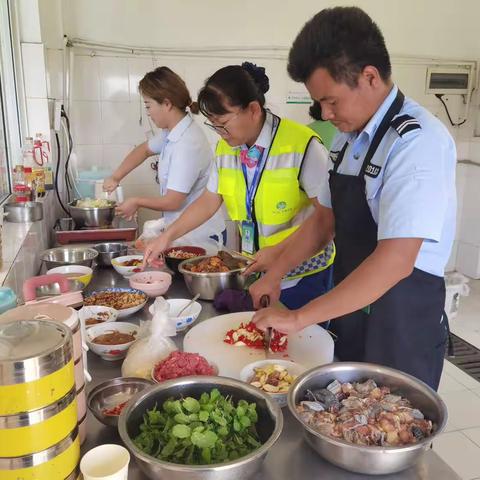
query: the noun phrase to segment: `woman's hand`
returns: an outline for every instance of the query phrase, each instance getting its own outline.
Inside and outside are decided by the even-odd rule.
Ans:
[[[298,320],[298,316],[296,311],[275,307],[270,307],[259,310],[255,313],[252,320],[260,330],[266,330],[269,326],[280,332],[287,334],[293,333],[302,330]]]
[[[110,178],[105,179],[103,183],[103,191],[110,193],[111,193],[118,187],[119,183],[120,182],[116,180],[112,177],[108,177]]]
[[[122,203],[116,207],[116,213],[124,218],[128,220],[132,219],[139,208],[138,201],[135,197],[133,197],[126,200]]]
[[[159,263],[164,263],[159,258],[163,252],[165,250],[169,247],[171,242],[170,238],[167,233],[164,233],[152,240],[148,241],[145,247],[144,251],[143,268],[149,265],[154,266],[154,267],[159,265]]]
[[[270,278],[269,274],[267,273],[254,282],[249,288],[249,292],[252,298],[254,307],[256,309],[260,308],[260,302],[261,298],[265,295],[269,297],[271,305],[279,300],[281,292],[281,279]]]
[[[253,259],[253,263],[251,263],[243,274],[245,276],[258,272],[264,272],[269,270],[274,263],[276,258],[278,258],[279,252],[275,246],[263,248],[254,254]]]

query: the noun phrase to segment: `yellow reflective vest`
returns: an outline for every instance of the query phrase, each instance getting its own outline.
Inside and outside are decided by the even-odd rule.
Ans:
[[[255,241],[257,249],[278,244],[294,232],[311,212],[312,206],[308,197],[301,187],[299,180],[302,164],[309,143],[320,138],[310,128],[287,119],[278,119],[278,125],[265,162],[261,172],[258,186],[254,196],[252,215],[255,226]],[[247,220],[246,199],[247,189],[240,159],[240,149],[230,146],[223,139],[218,142],[216,149],[216,159],[218,171],[218,193],[222,195],[230,218],[238,223]],[[332,264],[335,256],[335,248],[332,241],[325,249],[296,268],[287,275],[287,279],[298,278],[318,272],[327,268]]]

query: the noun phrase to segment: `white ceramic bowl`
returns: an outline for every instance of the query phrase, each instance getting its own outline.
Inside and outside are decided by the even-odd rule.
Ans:
[[[92,278],[93,271],[91,267],[80,265],[65,265],[63,266],[55,267],[46,271],[47,274],[55,274],[57,273],[66,275],[70,279],[78,280],[86,287],[90,282]]]
[[[121,309],[117,309],[118,313],[118,319],[123,318],[128,316],[142,309],[148,300],[148,296],[142,291],[136,289],[128,288],[108,288],[103,291],[112,292],[123,292],[138,293],[145,297],[145,301],[142,303],[133,307]],[[102,292],[100,291],[95,291],[89,294],[92,296],[98,293]]]
[[[106,323],[95,325],[86,330],[86,339],[88,347],[95,353],[106,360],[113,361],[125,358],[129,347],[133,344],[133,341],[127,343],[115,345],[104,345],[96,343],[93,343],[93,340],[100,335],[110,333],[114,331],[118,331],[122,333],[128,333],[133,335],[136,337],[139,329],[138,325],[125,322],[118,322],[114,323]]]
[[[261,368],[271,364],[278,365],[286,369],[288,373],[297,377],[307,369],[305,367],[297,363],[291,361],[279,359],[266,359],[247,364],[240,372],[240,380],[241,380],[249,384],[255,373],[255,368]],[[288,392],[282,393],[275,393],[265,392],[273,398],[281,408],[285,407],[287,404],[287,398]]]
[[[115,309],[110,307],[102,306],[83,306],[78,312],[79,318],[83,325],[87,329],[100,324],[86,325],[85,321],[90,318],[94,318],[98,319],[102,321],[102,323],[113,322],[117,320],[119,312]],[[101,313],[108,313],[108,317],[104,318],[105,317],[98,315]]]
[[[112,265],[117,272],[123,276],[127,278],[135,273],[140,272],[141,263],[139,266],[123,266],[122,263],[128,261],[135,260],[139,260],[143,263],[143,255],[127,255],[123,256],[117,257],[111,260]]]
[[[175,321],[177,333],[184,330],[196,321],[201,312],[202,308],[201,304],[196,301],[182,313],[182,316],[178,317],[178,313],[192,300],[190,299],[168,299],[167,302],[170,306],[169,317]],[[153,316],[153,304],[149,307],[149,311]]]

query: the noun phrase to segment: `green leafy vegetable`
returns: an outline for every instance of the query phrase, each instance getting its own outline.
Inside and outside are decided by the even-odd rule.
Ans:
[[[168,462],[191,465],[200,465],[227,462],[244,456],[261,446],[255,426],[258,421],[256,404],[241,400],[235,405],[231,397],[224,397],[217,388],[210,391],[202,393],[199,399],[188,397],[181,399],[170,398],[164,402],[160,410],[155,407],[143,414],[143,422],[139,427],[140,432],[134,440],[135,444],[147,454]]]

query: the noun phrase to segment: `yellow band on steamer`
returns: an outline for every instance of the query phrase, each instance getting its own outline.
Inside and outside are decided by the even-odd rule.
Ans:
[[[51,404],[65,396],[72,388],[74,384],[74,363],[72,359],[68,364],[56,371],[37,380],[29,382],[14,384],[0,386],[0,416],[12,415],[39,409]]]
[[[65,479],[71,474],[78,464],[80,457],[80,443],[78,435],[75,441],[63,452],[49,461],[32,467],[13,470],[0,470],[0,480],[50,480]]]
[[[0,429],[0,457],[10,457],[21,456],[40,451],[45,450],[56,444],[66,437],[75,427],[77,423],[77,409],[76,398],[74,397],[73,401],[59,413],[39,423],[25,427]]]

